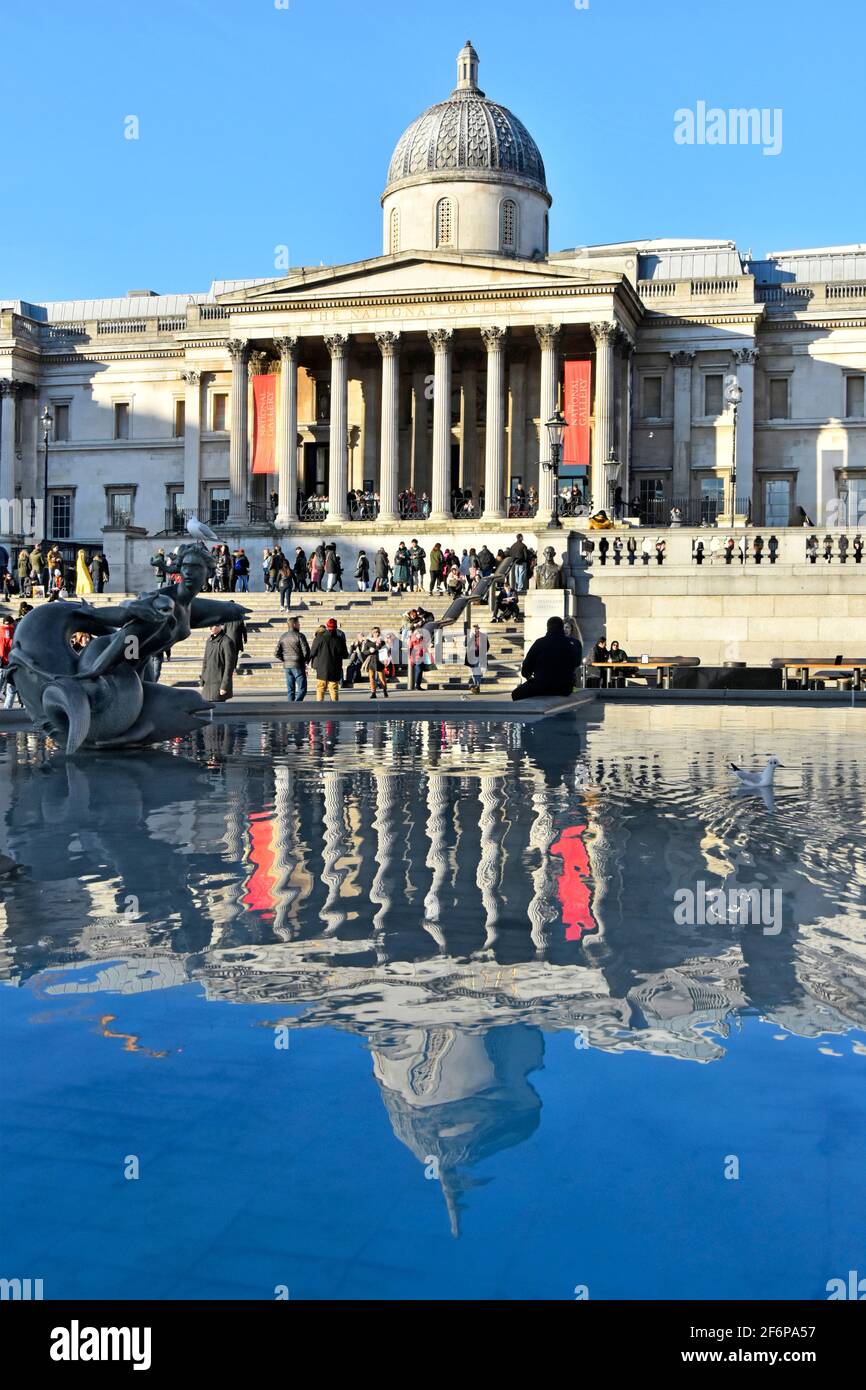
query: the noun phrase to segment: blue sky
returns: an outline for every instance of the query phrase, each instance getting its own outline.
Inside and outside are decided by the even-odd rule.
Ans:
[[[167,292],[206,289],[212,279],[274,274],[275,247],[287,245],[292,265],[343,262],[381,253],[380,195],[392,149],[406,124],[454,86],[456,53],[469,36],[480,53],[482,88],[521,117],[543,150],[553,201],[550,238],[554,249],[619,239],[668,235],[729,237],[753,252],[866,240],[862,107],[866,11],[861,0],[764,0],[589,0],[588,10],[565,0],[439,0],[429,7],[400,0],[286,0],[153,0],[131,5],[109,0],[45,0],[38,5],[4,7],[1,112],[5,134],[0,191],[0,296],[40,299],[119,294],[143,286]],[[782,110],[783,151],[769,158],[758,145],[677,145],[673,113],[701,102],[710,107]],[[139,139],[123,138],[128,115],[139,118]]]

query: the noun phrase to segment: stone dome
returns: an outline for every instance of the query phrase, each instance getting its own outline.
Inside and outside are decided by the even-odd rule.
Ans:
[[[449,98],[428,108],[406,130],[397,145],[391,160],[384,197],[407,181],[449,180],[467,178],[527,186],[541,192],[550,202],[542,157],[536,144],[524,125],[506,108],[487,98],[477,85],[479,57],[468,40],[458,57],[458,84]]]

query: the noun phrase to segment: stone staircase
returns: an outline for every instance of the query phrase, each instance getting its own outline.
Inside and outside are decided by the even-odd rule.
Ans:
[[[440,618],[451,600],[426,594],[394,596],[338,590],[335,594],[293,594],[291,616],[299,617],[302,630],[311,642],[317,628],[334,616],[349,644],[376,625],[386,635],[400,632],[404,613],[417,602]],[[284,669],[273,657],[278,638],[286,628],[288,615],[280,610],[278,594],[258,593],[213,596],[234,599],[247,609],[248,642],[235,676],[235,696],[285,693]],[[508,694],[518,681],[523,655],[523,619],[494,625],[486,603],[472,607],[472,620],[478,623],[488,640],[487,672],[483,680],[484,693],[490,695]],[[161,681],[169,685],[184,686],[198,683],[204,645],[210,633],[206,630],[196,631],[176,649],[172,659],[163,664]],[[426,670],[424,684],[427,691],[465,689],[469,673],[462,661],[444,660],[441,666]],[[94,606],[120,603],[129,595],[105,594],[90,596]],[[462,638],[462,623],[458,622],[449,632]],[[398,676],[397,688],[406,689],[406,675]],[[355,689],[365,689],[367,682],[362,677]]]

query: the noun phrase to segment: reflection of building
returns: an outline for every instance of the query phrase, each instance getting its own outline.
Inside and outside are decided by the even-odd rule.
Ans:
[[[543,1032],[572,1031],[590,1048],[710,1063],[724,1055],[726,1029],[745,1010],[809,1037],[866,1025],[866,948],[863,944],[863,866],[853,828],[864,824],[864,793],[845,711],[813,746],[802,776],[811,816],[779,814],[718,792],[726,755],[743,756],[745,727],[704,729],[707,711],[679,712],[677,735],[648,731],[646,711],[617,707],[588,730],[575,718],[508,729],[479,724],[215,726],[181,751],[58,763],[42,761],[40,742],[28,734],[0,742],[5,844],[25,870],[0,887],[3,977],[20,985],[35,976],[44,994],[132,994],[199,981],[208,998],[273,1005],[273,1018],[295,1028],[335,1027],[365,1038],[394,1132],[423,1163],[436,1158],[454,1222],[474,1163],[531,1133],[540,1105],[526,1078],[541,1059]],[[677,927],[673,919],[673,892],[697,879],[741,884],[769,872],[784,896],[779,936],[718,926]],[[772,743],[803,745],[803,726],[787,711]],[[563,888],[565,844],[579,850]],[[763,750],[767,733],[750,735]]]

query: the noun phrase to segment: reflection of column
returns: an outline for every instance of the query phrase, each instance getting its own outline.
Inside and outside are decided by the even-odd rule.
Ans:
[[[449,521],[451,517],[450,496],[451,407],[452,349],[453,329],[443,328],[427,333],[434,352],[434,408],[431,513],[431,521]]]
[[[505,425],[504,407],[505,343],[508,329],[491,326],[480,329],[487,351],[487,383],[485,469],[485,517],[493,519],[505,517],[504,500]]]
[[[227,345],[232,365],[231,400],[231,428],[229,458],[230,492],[229,525],[242,526],[247,523],[247,365],[248,343],[238,340],[230,340]]]
[[[372,923],[374,935],[381,939],[386,917],[392,905],[387,883],[396,847],[397,827],[397,813],[400,802],[400,782],[397,776],[374,769],[376,792],[376,845],[375,860],[377,869],[370,891],[370,901],[378,907]]]
[[[322,881],[328,886],[328,896],[319,916],[326,922],[325,936],[334,935],[346,920],[346,914],[336,906],[341,894],[344,873],[338,870],[337,865],[343,853],[344,819],[344,779],[342,773],[326,772],[323,777],[324,832]]]
[[[273,924],[274,934],[281,939],[288,940],[292,937],[286,921],[292,916],[292,907],[297,896],[297,889],[291,881],[296,859],[293,852],[294,829],[293,820],[294,800],[294,773],[284,764],[278,763],[273,766],[274,788],[274,816],[272,880],[274,887],[273,895],[274,917]]]
[[[532,802],[535,818],[529,838],[529,848],[539,853],[539,864],[532,876],[534,892],[528,908],[528,917],[531,924],[531,938],[540,957],[545,954],[550,943],[549,924],[558,918],[559,913],[555,898],[550,849],[556,835],[552,803],[552,793],[545,785],[539,774],[533,772],[535,787],[532,797]]]
[[[380,499],[380,521],[396,521],[398,516],[397,507],[399,452],[399,394],[400,334],[395,332],[384,332],[375,334],[382,356],[381,428],[381,444],[378,488]]]
[[[298,399],[297,390],[298,355],[299,341],[297,337],[287,336],[275,339],[274,345],[280,354],[280,392],[279,429],[277,445],[277,482],[278,502],[276,524],[279,528],[288,527],[297,520]]]
[[[325,342],[331,357],[331,403],[328,488],[330,521],[341,522],[348,520],[348,442],[347,438],[348,416],[348,357],[349,339],[347,335],[336,334],[325,337]]]
[[[696,355],[691,352],[682,351],[671,354],[674,371],[673,429],[673,459],[672,498],[688,498],[690,491],[690,462],[692,407],[692,366]]]
[[[605,467],[614,444],[614,411],[613,370],[614,346],[617,330],[614,323],[602,322],[591,325],[591,331],[596,344],[595,361],[594,436],[592,478],[592,499],[595,508],[609,508],[610,500],[607,495],[606,472]]]
[[[743,395],[738,411],[737,424],[737,493],[744,499],[751,499],[753,494],[754,466],[754,372],[759,350],[755,348],[745,348],[734,353],[735,370]]]
[[[200,449],[201,427],[201,372],[194,369],[187,369],[182,374],[186,386],[184,406],[184,484],[183,505],[186,510],[197,516],[200,505]]]
[[[534,329],[541,349],[540,403],[539,412],[539,460],[546,460],[549,455],[548,433],[545,426],[555,413],[557,405],[558,363],[558,343],[562,327],[551,325],[542,325]],[[540,523],[544,524],[552,517],[554,508],[554,476],[551,469],[540,466],[538,482],[538,515]]]
[[[441,908],[439,895],[445,883],[448,869],[447,840],[447,824],[449,805],[447,790],[447,777],[430,771],[427,776],[428,784],[428,808],[427,833],[430,845],[426,861],[427,867],[432,870],[432,881],[424,903],[424,929],[433,937],[443,954],[446,947],[445,937],[439,920]]]
[[[480,820],[481,845],[476,880],[480,890],[485,913],[485,925],[486,935],[484,949],[492,949],[497,939],[497,927],[501,906],[499,894],[503,861],[503,818],[504,796],[502,779],[482,776],[479,780],[479,797],[482,809]]]

